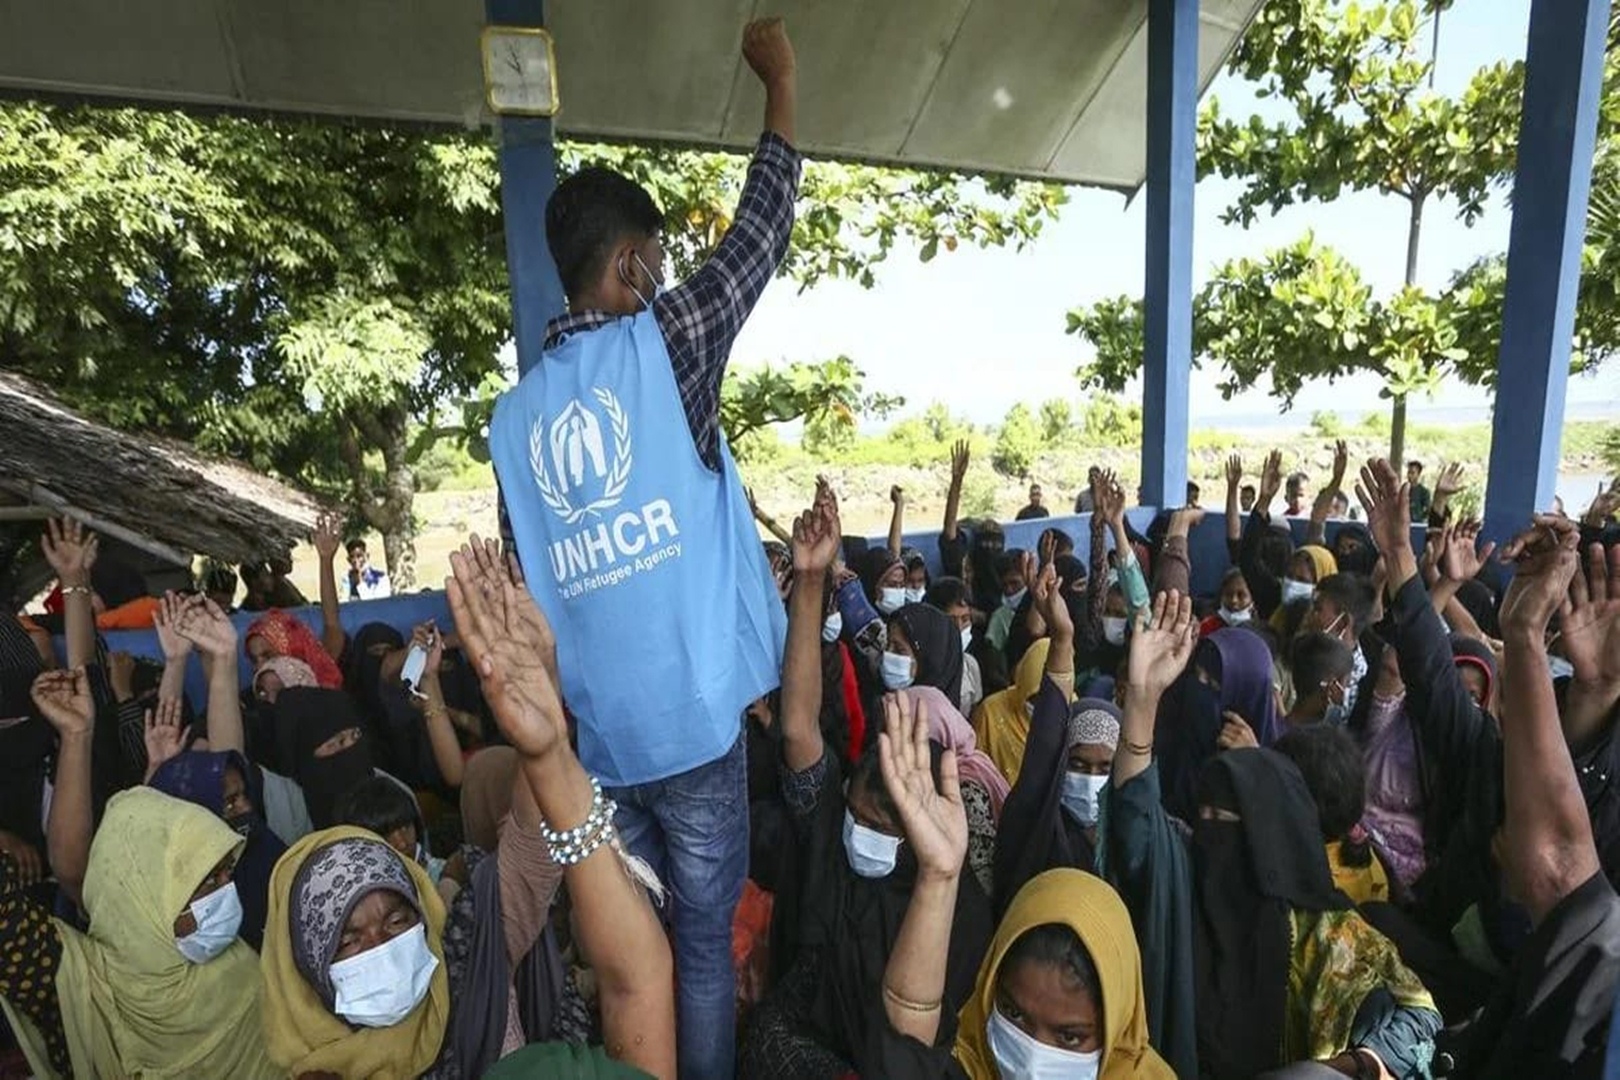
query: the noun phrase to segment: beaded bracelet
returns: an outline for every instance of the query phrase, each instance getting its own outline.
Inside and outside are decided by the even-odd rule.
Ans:
[[[70,585],[61,587],[61,594],[65,597],[78,595],[89,596],[93,596],[93,591],[89,586],[81,585]]]
[[[604,796],[599,781],[591,777],[592,803],[587,817],[583,823],[566,831],[555,831],[542,821],[541,834],[554,862],[563,867],[577,864],[606,844],[616,839],[617,833],[612,821],[617,809],[616,803]]]

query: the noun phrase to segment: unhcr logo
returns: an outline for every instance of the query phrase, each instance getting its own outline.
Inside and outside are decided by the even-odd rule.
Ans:
[[[566,524],[575,525],[588,516],[597,516],[618,504],[626,490],[633,461],[629,418],[611,390],[597,386],[590,391],[602,410],[602,417],[576,397],[548,426],[542,419],[530,431],[530,462],[542,501]],[[603,417],[612,436],[613,449],[610,463],[604,438]]]

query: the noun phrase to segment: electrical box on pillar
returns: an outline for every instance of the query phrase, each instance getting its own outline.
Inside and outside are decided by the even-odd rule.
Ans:
[[[545,29],[533,27],[491,25],[485,28],[481,36],[481,46],[486,99],[491,110],[500,115],[551,117],[559,110],[558,89],[553,38]]]

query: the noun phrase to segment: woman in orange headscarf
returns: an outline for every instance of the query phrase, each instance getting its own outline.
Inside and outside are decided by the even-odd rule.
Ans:
[[[334,659],[311,629],[294,615],[280,610],[272,610],[250,624],[243,638],[244,651],[257,672],[267,660],[277,657],[290,657],[302,662],[314,672],[319,686],[328,689],[341,689],[343,685],[342,673]]]

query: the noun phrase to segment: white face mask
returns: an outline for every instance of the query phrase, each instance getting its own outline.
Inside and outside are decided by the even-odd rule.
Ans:
[[[847,858],[852,870],[863,878],[876,879],[886,877],[894,871],[902,838],[887,835],[857,822],[850,811],[846,808],[843,827],[843,841]]]
[[[913,658],[887,651],[883,654],[881,670],[882,680],[886,688],[891,691],[897,691],[910,687],[913,682]]]
[[[627,273],[622,261],[619,268],[621,279],[624,283],[636,296],[645,308],[651,308],[654,301],[666,292],[667,288],[666,284],[654,276],[644,261],[638,253],[634,253],[633,257],[636,263],[648,280],[653,283],[652,296],[645,296],[635,285]]]
[[[838,640],[841,635],[843,626],[841,612],[834,611],[825,618],[821,634],[823,642],[830,643]]]
[[[1100,1070],[1101,1050],[1084,1053],[1064,1050],[1040,1042],[1005,1018],[999,1009],[993,1009],[988,1022],[987,1031],[989,1046],[1001,1080],[1095,1080]]]
[[[1003,597],[1003,602],[1004,606],[1016,610],[1021,604],[1027,594],[1027,588],[1021,589],[1014,593]]]
[[[914,604],[923,602],[925,595],[925,589],[908,587],[904,591],[904,598],[907,603]]]
[[[879,597],[876,605],[879,611],[884,614],[891,614],[904,606],[906,602],[906,589],[898,587],[893,588],[885,587],[879,589]]]
[[[1104,616],[1103,621],[1104,636],[1108,643],[1117,646],[1125,644],[1128,622],[1125,618]]]
[[[1291,578],[1285,578],[1282,583],[1282,601],[1285,605],[1301,601],[1309,601],[1315,597],[1315,584]]]
[[[972,625],[961,628],[960,632],[962,648],[965,655],[969,650],[973,639],[973,634]]]
[[[1573,665],[1566,659],[1559,656],[1549,655],[1548,663],[1552,679],[1556,681],[1562,679],[1573,677]]]
[[[187,936],[176,939],[177,949],[185,959],[194,964],[202,964],[217,956],[236,940],[243,917],[243,911],[234,881],[202,898],[191,903],[189,908],[198,928]]]
[[[1249,623],[1254,615],[1251,607],[1240,610],[1234,610],[1222,607],[1219,612],[1219,616],[1227,626],[1240,626]]]
[[[1065,773],[1061,797],[1061,806],[1081,825],[1087,827],[1095,826],[1099,819],[1101,794],[1109,779],[1108,775],[1093,775],[1069,771]]]
[[[385,943],[358,955],[332,964],[328,973],[335,993],[334,1011],[349,1022],[363,1027],[378,1028],[389,1027],[405,1019],[425,997],[439,962],[427,946],[424,925],[420,923]]]

